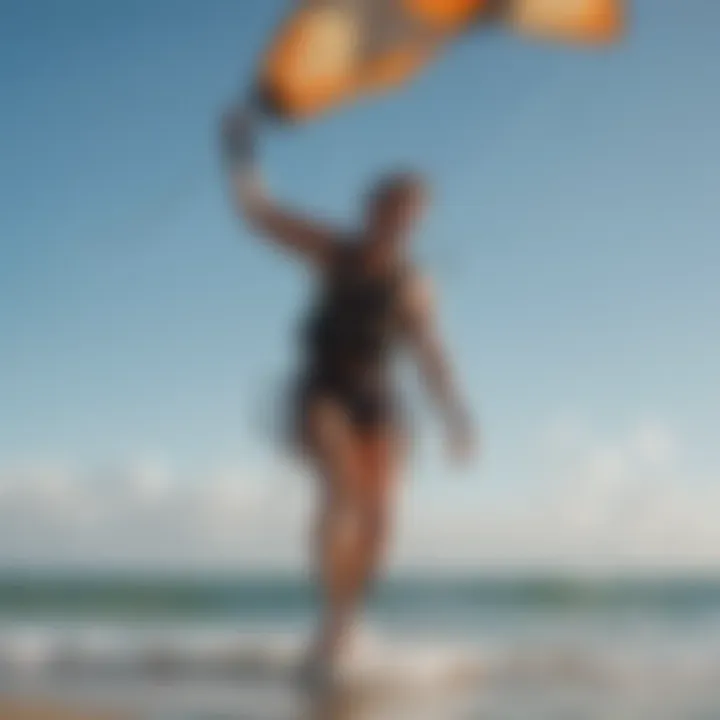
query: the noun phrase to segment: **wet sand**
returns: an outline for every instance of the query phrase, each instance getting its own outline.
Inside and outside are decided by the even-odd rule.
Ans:
[[[5,720],[125,720],[119,714],[95,709],[75,707],[61,707],[44,701],[7,699],[0,698],[0,719]]]

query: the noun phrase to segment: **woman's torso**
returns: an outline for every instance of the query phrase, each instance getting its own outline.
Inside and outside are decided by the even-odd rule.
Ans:
[[[306,372],[324,378],[327,382],[343,385],[350,384],[387,383],[392,356],[401,332],[401,297],[408,271],[404,266],[397,265],[379,270],[370,270],[363,260],[360,248],[353,243],[342,247],[326,275],[320,296],[303,326],[302,340],[304,348]]]

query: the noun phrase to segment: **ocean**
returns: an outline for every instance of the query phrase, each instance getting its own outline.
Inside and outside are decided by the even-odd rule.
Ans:
[[[615,579],[526,576],[415,577],[391,577],[376,589],[360,629],[369,648],[365,661],[388,667],[379,674],[397,679],[398,693],[374,693],[373,702],[355,700],[321,716],[327,718],[534,719],[720,719],[720,578],[631,578]],[[304,579],[287,575],[230,577],[74,576],[9,573],[0,576],[0,693],[79,701],[125,710],[144,720],[272,719],[309,718],[319,711],[306,701],[291,672],[296,656],[313,627],[315,602],[312,588]],[[397,648],[403,648],[396,660],[389,659]],[[449,669],[462,664],[465,674]]]

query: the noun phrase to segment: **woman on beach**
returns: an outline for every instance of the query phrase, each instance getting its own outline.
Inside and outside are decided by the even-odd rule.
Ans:
[[[364,226],[353,232],[342,231],[298,215],[276,204],[265,192],[254,160],[252,124],[247,113],[237,110],[226,115],[222,136],[224,160],[228,169],[235,205],[255,232],[299,257],[317,272],[322,298],[309,316],[303,337],[305,359],[300,369],[293,409],[295,436],[319,479],[322,497],[315,540],[316,564],[323,602],[322,618],[308,666],[318,678],[328,679],[345,644],[354,615],[382,563],[393,507],[393,494],[405,460],[408,439],[391,372],[392,351],[404,344],[411,349],[446,421],[450,448],[456,458],[467,459],[472,447],[471,425],[462,400],[455,388],[444,351],[437,334],[429,283],[414,270],[409,259],[410,240],[427,202],[427,189],[421,177],[409,172],[383,177],[367,196]]]

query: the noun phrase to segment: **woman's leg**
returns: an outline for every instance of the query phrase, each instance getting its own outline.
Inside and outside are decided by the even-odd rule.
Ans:
[[[321,658],[332,659],[340,649],[352,622],[369,586],[376,578],[384,554],[398,473],[404,456],[404,443],[399,434],[387,423],[358,431],[340,405],[330,400],[319,399],[310,405],[306,420],[310,448],[321,476],[321,506],[315,538],[315,551],[323,600],[323,615],[315,651]]]
[[[358,599],[358,567],[365,536],[363,519],[365,503],[363,499],[365,482],[360,439],[341,406],[331,400],[317,399],[308,409],[306,420],[306,434],[312,456],[320,476],[320,510],[314,541],[315,562],[322,599],[322,616],[314,651],[318,660],[331,662],[340,649],[352,622]]]

